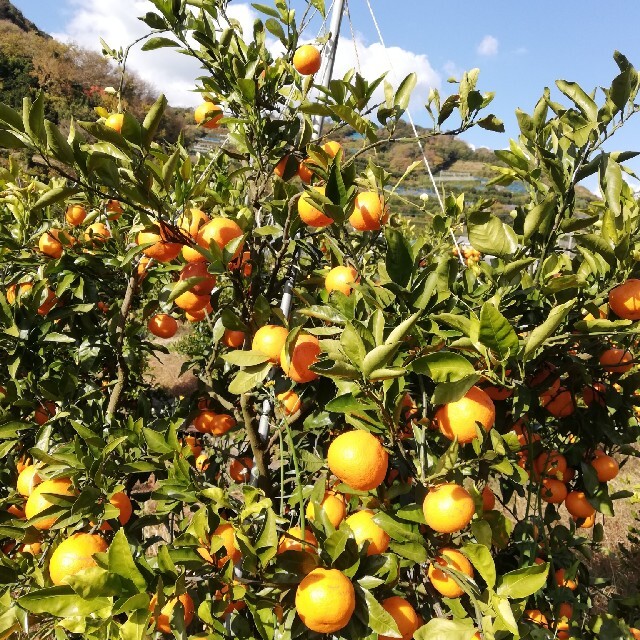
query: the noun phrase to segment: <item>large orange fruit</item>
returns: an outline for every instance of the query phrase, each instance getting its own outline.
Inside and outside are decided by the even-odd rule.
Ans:
[[[295,598],[295,604],[298,615],[302,621],[310,630],[325,634],[335,633],[347,625],[355,609],[355,591],[352,583],[343,573],[336,569],[329,569],[317,568],[309,573],[298,586]]]
[[[136,242],[139,245],[150,243],[154,243],[143,250],[144,255],[149,258],[153,258],[159,262],[169,262],[177,257],[180,252],[182,245],[178,243],[170,242],[164,240],[162,234],[156,233],[152,231],[143,231],[137,234]]]
[[[460,443],[467,443],[477,439],[476,424],[480,423],[485,431],[489,431],[495,423],[495,407],[490,397],[481,389],[475,386],[470,388],[464,397],[457,401],[446,404],[440,407],[435,414],[435,419],[441,432],[450,440],[457,438]]]
[[[230,558],[235,565],[239,562],[241,557],[241,553],[235,542],[235,530],[232,524],[226,523],[221,523],[216,529],[212,535],[221,537],[223,541],[223,546],[227,555],[221,558],[218,562],[219,567],[223,566]]]
[[[567,490],[566,486],[563,482],[553,478],[544,478],[542,482],[541,499],[548,503],[557,504],[562,503],[567,496]]]
[[[427,525],[439,533],[452,533],[464,529],[469,523],[475,513],[475,504],[472,497],[464,487],[454,483],[445,483],[431,489],[426,496],[423,503],[423,512]]]
[[[326,491],[319,507],[325,512],[327,517],[334,527],[338,528],[341,522],[345,519],[346,511],[345,498],[341,494],[337,494],[332,491]],[[307,518],[312,521],[315,519],[315,510],[313,502],[309,502],[305,514]]]
[[[357,195],[354,204],[354,210],[349,219],[350,224],[357,230],[364,231],[379,230],[386,219],[388,214],[384,205],[384,200],[378,193],[370,191],[361,193]]]
[[[257,351],[268,357],[270,361],[276,364],[280,362],[280,355],[286,341],[288,335],[288,331],[285,327],[274,325],[264,325],[257,330],[252,341],[252,350]]]
[[[39,250],[45,255],[51,258],[58,259],[61,257],[65,247],[60,239],[61,235],[65,240],[67,245],[73,244],[74,240],[69,234],[59,229],[51,228],[40,236],[38,244]]]
[[[392,596],[382,601],[382,606],[393,618],[402,637],[402,640],[411,640],[415,632],[420,627],[420,620],[415,610],[407,600],[398,596]],[[379,635],[377,640],[393,640],[390,636]]]
[[[203,309],[192,311],[185,311],[185,318],[190,322],[198,322],[204,319],[206,315],[210,315],[214,312],[212,306],[210,303]]]
[[[122,492],[117,492],[110,497],[109,503],[116,507],[119,512],[117,517],[121,527],[128,523],[133,513],[133,506],[130,499],[126,493]],[[101,525],[100,530],[105,531],[111,531],[112,529],[111,525],[106,521]]]
[[[180,308],[190,313],[198,312],[206,308],[210,303],[210,295],[197,295],[190,291],[186,291],[175,298],[174,303]]]
[[[633,320],[640,320],[640,279],[630,279],[611,290],[609,294],[609,306],[619,318]]]
[[[613,457],[607,455],[602,452],[601,454],[596,457],[591,461],[591,466],[595,469],[599,482],[607,482],[615,478],[619,472],[619,465]]]
[[[353,533],[357,544],[360,545],[369,540],[369,545],[366,552],[368,556],[384,553],[388,548],[390,541],[390,536],[378,525],[373,520],[375,515],[373,511],[369,510],[362,510],[353,514],[346,519],[346,523],[351,529]]]
[[[208,272],[207,265],[201,261],[189,263],[183,267],[180,273],[179,280],[182,281],[192,278],[204,278],[201,281],[193,285],[189,290],[197,295],[210,295],[216,284],[216,277]]]
[[[245,333],[242,331],[237,331],[226,329],[223,335],[222,340],[223,344],[230,348],[239,348],[243,346],[245,338]]]
[[[296,51],[293,58],[293,66],[300,74],[305,76],[314,74],[320,69],[322,60],[319,50],[313,45],[307,44],[299,47]]]
[[[220,106],[210,101],[205,101],[196,108],[194,112],[194,119],[197,124],[209,129],[217,128],[219,120],[223,117],[223,112]]]
[[[184,617],[184,627],[187,628],[191,623],[194,617],[195,609],[193,601],[187,592],[176,597],[172,596],[166,598],[165,603],[156,619],[154,614],[157,602],[157,594],[152,596],[148,609],[152,612],[151,621],[156,623],[156,630],[164,634],[172,634],[171,619],[176,605],[179,601],[183,607]]]
[[[591,406],[594,402],[603,407],[607,406],[605,398],[607,388],[603,383],[595,382],[590,385],[585,386],[582,391],[582,397],[587,407]]]
[[[318,378],[318,374],[309,369],[317,361],[320,350],[319,341],[315,336],[301,332],[297,337],[292,349],[290,361],[287,361],[285,347],[283,345],[280,356],[280,363],[283,370],[284,374],[296,382],[301,383],[305,383],[310,382]]]
[[[287,535],[283,535],[280,539],[277,552],[279,554],[289,551],[304,551],[316,554],[318,545],[317,539],[309,528],[305,528],[304,538],[303,539],[301,527],[292,527],[287,531]]]
[[[354,430],[342,434],[333,440],[329,448],[327,456],[328,465],[332,473],[342,481],[356,490],[367,491],[375,489],[384,481],[388,468],[388,455],[378,439],[369,432],[361,430]]]
[[[584,492],[574,490],[569,493],[565,499],[565,506],[571,515],[577,518],[587,518],[591,516],[595,513],[595,509],[589,502]]]
[[[577,589],[578,586],[577,579],[566,578],[566,571],[563,567],[555,571],[555,580],[558,587],[565,587],[573,591]]]
[[[333,291],[339,291],[348,296],[352,290],[352,284],[358,281],[358,276],[357,272],[353,267],[347,266],[337,266],[330,270],[325,279],[325,289],[330,293]]]
[[[429,565],[428,572],[428,577],[434,588],[445,597],[456,598],[462,596],[464,591],[452,577],[438,567],[450,567],[472,578],[474,574],[471,564],[467,558],[456,549],[448,548],[442,548],[432,564]]]
[[[575,409],[575,403],[572,393],[564,387],[559,387],[555,389],[551,387],[540,394],[540,404],[544,407],[555,417],[566,417],[572,415]]]
[[[150,318],[147,324],[148,331],[154,335],[161,338],[166,339],[173,337],[176,333],[178,329],[178,323],[174,318],[167,314],[156,314]]]
[[[33,519],[48,508],[52,506],[44,494],[64,496],[72,496],[76,495],[69,478],[59,478],[43,481],[34,488],[25,505],[25,512],[27,519]],[[59,516],[50,516],[34,523],[33,525],[36,529],[43,530],[48,530],[54,525]]]
[[[86,209],[81,205],[71,205],[66,208],[65,217],[68,223],[72,226],[77,226],[81,224],[85,219],[87,215]]]
[[[98,244],[103,242],[112,236],[107,226],[101,222],[94,222],[86,228],[84,235],[84,241],[89,243]]]
[[[187,212],[183,213],[177,220],[177,226],[187,235],[194,239],[196,238],[201,227],[211,220],[206,213],[197,208],[192,208]]]
[[[93,556],[97,553],[105,552],[109,545],[99,534],[75,533],[63,541],[55,550],[51,556],[49,564],[49,575],[54,585],[61,585],[67,577],[74,575],[80,571],[97,565]]]
[[[611,373],[625,373],[632,369],[633,365],[633,355],[627,350],[616,348],[611,348],[604,351],[600,356],[599,361],[604,370]]]
[[[243,231],[236,222],[228,218],[221,217],[217,217],[212,219],[201,228],[197,236],[197,241],[200,246],[206,249],[209,249],[211,242],[215,242],[222,251],[229,242],[243,235]],[[242,250],[242,245],[239,245],[235,252],[233,257],[236,258]]]
[[[17,479],[16,488],[19,494],[25,497],[29,497],[36,486],[42,482],[42,479],[38,473],[38,466],[34,465],[30,465],[23,469],[19,474]]]
[[[248,483],[251,474],[251,470],[254,465],[252,457],[243,457],[241,458],[234,458],[231,462],[229,468],[229,475],[236,483]]]
[[[298,199],[298,212],[300,217],[303,222],[312,227],[318,228],[322,228],[331,224],[335,221],[323,213],[323,212],[316,208],[315,204],[304,194]],[[325,186],[315,186],[311,187],[323,196],[325,193]]]
[[[281,159],[274,168],[274,174],[282,179],[285,173],[290,156],[287,155],[281,158]]]
[[[549,451],[544,451],[539,454],[534,463],[534,468],[537,473],[543,475],[548,475],[554,477],[561,477],[568,468],[566,457],[554,449]]]

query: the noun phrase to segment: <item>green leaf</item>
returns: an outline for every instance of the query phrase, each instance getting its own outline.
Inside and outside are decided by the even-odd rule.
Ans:
[[[471,640],[475,634],[475,629],[472,622],[469,618],[465,621],[459,620],[450,620],[443,618],[432,618],[428,623],[417,630],[412,637],[416,640]]]
[[[134,561],[129,544],[123,529],[119,529],[115,535],[108,549],[108,568],[110,572],[119,576],[132,583],[139,592],[148,590],[148,586],[142,574],[139,570]]]
[[[454,402],[462,398],[467,392],[482,377],[476,373],[465,377],[460,380],[455,382],[443,383],[438,384],[433,395],[433,404],[438,405]]]
[[[392,360],[400,345],[400,343],[396,343],[394,344],[384,344],[374,348],[366,355],[362,363],[362,372],[365,377],[368,377],[371,372],[385,366]]]
[[[504,258],[510,256],[514,253],[518,246],[517,237],[513,229],[502,222],[495,216],[487,211],[477,211],[470,213],[467,217],[467,224],[469,241],[474,248],[482,253]]]
[[[23,121],[21,116],[19,112],[14,109],[3,103],[0,103],[0,121],[6,123],[16,130],[20,131],[24,131]]]
[[[394,105],[403,111],[406,110],[409,104],[411,93],[415,87],[417,82],[417,76],[415,73],[411,73],[405,77],[394,96]]]
[[[562,80],[557,80],[556,85],[561,92],[574,102],[574,103],[589,121],[593,122],[597,122],[598,113],[598,109],[597,105],[591,97],[577,84],[573,82],[569,82]]]
[[[67,186],[65,187],[59,187],[48,190],[40,197],[32,207],[32,210],[37,210],[57,203],[64,200],[76,194],[81,190],[77,187],[73,187]]]
[[[142,125],[142,140],[144,148],[149,148],[158,129],[168,103],[164,94],[161,94],[152,106],[146,115]]]
[[[358,332],[351,323],[347,323],[340,337],[340,345],[343,352],[356,367],[361,367],[366,355],[366,348]]]
[[[414,263],[411,250],[403,234],[399,230],[389,227],[385,227],[385,236],[387,240],[388,250],[385,259],[387,272],[392,281],[402,287],[406,287],[411,279]]]
[[[547,578],[549,567],[548,563],[543,563],[517,569],[507,573],[499,578],[496,592],[498,596],[508,597],[510,600],[525,598],[535,593],[544,586]]]
[[[136,610],[130,613],[127,620],[122,626],[119,631],[120,637],[121,640],[145,640],[148,636],[147,631],[146,633],[147,623],[152,613],[146,608]]]
[[[481,544],[466,543],[462,548],[462,551],[467,557],[487,584],[490,589],[493,589],[496,579],[496,570],[494,561],[489,548]]]
[[[162,434],[149,428],[143,428],[143,433],[148,446],[151,451],[162,454],[172,453],[174,450],[167,442]]]
[[[46,120],[44,124],[47,138],[47,146],[56,159],[66,164],[71,165],[74,163],[74,155],[73,150],[56,125],[48,120]]]
[[[524,223],[524,240],[526,244],[532,236],[537,233],[543,236],[547,234],[553,221],[556,212],[557,198],[555,194],[551,192],[547,196],[543,201],[532,208],[526,215]]]
[[[354,411],[363,411],[374,408],[376,406],[362,398],[351,393],[349,393],[336,397],[325,405],[325,410],[329,412],[340,413],[350,413]]]
[[[495,306],[487,302],[482,307],[480,317],[479,342],[494,352],[502,361],[507,360],[511,353],[517,352],[519,345],[519,341],[515,331],[508,321]]]
[[[268,361],[269,357],[259,352],[253,351],[245,351],[237,350],[223,355],[222,357],[225,361],[230,363],[230,364],[242,367],[248,367],[262,364]]]
[[[30,136],[40,142],[44,142],[44,92],[40,91],[28,110],[28,115],[25,123],[25,129]]]
[[[526,359],[534,354],[537,349],[542,346],[547,339],[552,335],[565,319],[576,302],[572,300],[557,306],[552,309],[547,318],[543,323],[532,331],[525,345],[524,352],[524,358]]]
[[[360,584],[354,584],[357,599],[363,606],[356,606],[356,616],[369,628],[375,633],[395,638],[401,638],[397,625],[393,617],[382,606],[376,599],[371,592],[359,585]]]
[[[258,385],[266,378],[270,371],[272,366],[270,362],[265,363],[249,367],[240,371],[232,381],[229,386],[229,392],[236,395],[240,395],[249,391]]]
[[[0,130],[0,148],[9,149],[21,149],[27,146],[23,141],[14,134],[8,131],[4,130]]]
[[[148,39],[141,48],[141,50],[146,51],[153,50],[165,47],[176,47],[181,46],[177,42],[165,37],[153,37]]]
[[[344,105],[331,105],[330,108],[333,113],[341,120],[345,121],[359,133],[366,136],[369,142],[377,142],[377,137],[375,128],[371,122],[367,120],[357,113],[350,107],[345,105]]]
[[[61,618],[67,618],[77,616],[87,616],[111,605],[111,600],[105,597],[88,600],[81,599],[68,585],[43,589],[36,589],[17,599],[17,604],[22,608],[34,614],[49,614]]]
[[[419,358],[413,361],[410,366],[410,369],[417,373],[425,375],[429,377],[437,383],[450,382],[456,382],[466,377],[475,373],[474,367],[467,359],[460,355],[452,352],[444,351],[439,351]]]
[[[390,333],[385,340],[385,344],[389,344],[398,342],[404,339],[405,337],[413,327],[421,316],[423,312],[421,310],[413,314],[403,321],[396,327]]]

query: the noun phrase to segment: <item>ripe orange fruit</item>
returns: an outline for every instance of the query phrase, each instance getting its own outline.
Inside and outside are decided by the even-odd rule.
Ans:
[[[224,345],[230,348],[239,348],[243,346],[245,338],[245,333],[242,331],[237,331],[226,329],[223,335],[222,340]]]
[[[198,244],[205,249],[209,249],[211,242],[215,242],[222,251],[229,242],[243,235],[243,231],[236,222],[228,218],[221,217],[217,217],[212,219],[201,228],[196,239]],[[242,245],[239,245],[235,252],[233,257],[236,258],[242,250]]]
[[[574,522],[576,522],[576,527],[586,529],[593,528],[595,524],[596,513],[594,512],[592,515],[586,518],[579,518],[573,517]]]
[[[297,337],[292,349],[290,361],[287,361],[285,348],[284,344],[280,354],[280,362],[283,372],[291,379],[298,383],[305,383],[310,382],[318,378],[318,374],[309,369],[315,363],[320,352],[320,348],[318,339],[312,335],[304,333],[300,333]]]
[[[313,177],[314,173],[309,164],[309,159],[305,159],[298,165],[297,174],[298,176],[304,184],[310,184]]]
[[[332,524],[334,528],[338,528],[341,522],[345,519],[346,513],[346,508],[344,496],[331,491],[326,491],[319,507],[325,512],[328,519]],[[307,518],[312,521],[315,519],[315,510],[314,505],[311,501],[307,507],[305,514]]]
[[[7,288],[6,296],[7,302],[11,305],[15,304],[16,300],[20,300],[21,297],[25,295],[33,288],[33,284],[30,282],[25,282],[17,284],[13,284]]]
[[[236,426],[237,422],[230,414],[218,414],[210,410],[200,410],[193,422],[194,427],[201,433],[207,433],[218,436],[223,435]]]
[[[357,544],[360,545],[369,540],[369,545],[366,552],[368,556],[384,553],[388,548],[390,541],[390,536],[379,526],[373,520],[375,515],[373,511],[369,510],[362,510],[353,514],[346,519],[346,523],[351,529],[353,533]]]
[[[148,269],[149,269],[149,265],[152,259],[147,257],[143,255],[140,260],[137,267],[136,271],[141,280],[145,277]]]
[[[429,565],[428,572],[428,577],[433,586],[441,595],[451,598],[456,598],[462,596],[464,591],[452,577],[439,568],[448,566],[472,578],[474,575],[473,569],[468,559],[456,549],[448,548],[442,548],[433,562]]]
[[[629,630],[632,636],[635,640],[640,640],[640,629],[634,628],[630,628]]]
[[[445,483],[432,488],[425,497],[423,504],[423,511],[426,524],[435,531],[441,533],[452,533],[464,529],[469,523],[475,513],[475,505],[472,497],[464,487],[454,483]]]
[[[600,356],[599,361],[604,370],[611,373],[625,373],[632,369],[633,365],[633,356],[629,351],[616,348],[611,348],[604,351]]]
[[[329,294],[333,291],[339,291],[348,296],[352,290],[352,284],[358,281],[358,276],[357,272],[353,267],[347,266],[337,266],[330,270],[325,279],[325,288]]]
[[[105,122],[105,126],[114,130],[121,133],[124,121],[124,114],[118,113],[109,115]]]
[[[194,239],[196,238],[199,231],[202,226],[210,221],[210,219],[206,213],[197,208],[191,208],[188,212],[186,211],[178,218],[177,225],[184,234],[189,236]]]
[[[308,44],[299,47],[296,51],[293,57],[293,65],[300,75],[306,76],[315,74],[320,69],[322,60],[320,52],[315,46]]]
[[[34,488],[25,505],[25,512],[27,519],[31,519],[37,516],[52,505],[45,496],[44,494],[58,495],[63,496],[75,496],[76,494],[72,486],[72,481],[68,478],[58,478],[43,481]],[[57,520],[59,516],[51,516],[38,521],[32,525],[37,529],[42,530],[49,530]]]
[[[538,610],[525,610],[523,614],[523,620],[533,623],[544,628],[548,628],[548,622],[545,616]]]
[[[558,608],[557,617],[561,619],[564,618],[571,620],[573,616],[573,605],[567,602],[562,602]]]
[[[235,542],[235,530],[232,524],[226,523],[221,523],[216,529],[212,535],[221,537],[223,541],[223,546],[227,555],[218,560],[218,566],[221,567],[230,559],[234,564],[238,563],[241,557],[241,553]]]
[[[567,469],[567,462],[565,457],[557,451],[554,450],[550,451],[542,451],[536,459],[534,463],[534,468],[538,474],[547,475],[554,477],[558,476],[562,476]]]
[[[248,483],[249,481],[251,470],[254,466],[252,457],[244,457],[242,458],[237,458],[232,460],[229,467],[229,475],[236,483]]]
[[[211,129],[217,128],[219,120],[223,117],[223,112],[220,106],[210,101],[205,101],[196,108],[194,112],[194,119],[197,125],[202,125],[204,128]]]
[[[569,493],[565,499],[565,506],[571,515],[577,518],[587,518],[591,516],[595,513],[595,509],[589,502],[584,492],[574,490]]]
[[[289,551],[304,551],[312,553],[317,553],[318,542],[312,531],[307,527],[304,534],[304,543],[303,540],[302,531],[300,527],[292,527],[287,531],[287,535],[283,535],[280,539],[277,552],[279,554]]]
[[[97,553],[105,552],[109,545],[99,534],[75,533],[63,541],[55,550],[51,556],[49,564],[49,575],[54,585],[61,585],[66,578],[97,564],[93,557]]]
[[[154,335],[161,338],[166,339],[173,337],[176,333],[178,329],[178,323],[174,318],[167,314],[156,314],[150,318],[147,324],[148,331]]]
[[[544,478],[542,482],[541,497],[545,502],[556,504],[562,503],[568,494],[566,486],[562,481],[552,478]]]
[[[208,469],[210,465],[210,461],[208,455],[203,453],[196,458],[195,462],[195,466],[198,471],[203,472]]]
[[[122,216],[123,210],[120,202],[116,200],[111,199],[107,201],[105,208],[107,215],[108,220],[113,221],[117,220]]]
[[[95,244],[103,242],[111,237],[111,233],[105,224],[101,222],[94,222],[86,228],[84,235],[84,241]]]
[[[355,609],[355,591],[352,583],[343,573],[336,569],[329,569],[317,568],[309,573],[298,586],[295,598],[295,604],[298,615],[302,621],[310,630],[325,634],[335,633],[347,625]]]
[[[353,488],[360,491],[369,491],[375,489],[384,481],[388,468],[388,455],[378,439],[369,432],[361,430],[354,430],[342,434],[335,438],[329,447],[327,457],[328,466],[331,472],[343,482]]]
[[[540,404],[544,407],[555,417],[566,417],[574,413],[575,407],[573,396],[565,387],[560,387],[556,390],[552,387],[540,394]]]
[[[66,221],[72,226],[77,226],[81,224],[85,219],[87,215],[86,209],[81,205],[71,205],[67,207],[65,214]]]
[[[151,622],[156,624],[156,630],[164,634],[172,634],[171,620],[175,606],[180,601],[184,612],[184,627],[187,628],[191,623],[195,613],[195,609],[193,601],[188,593],[183,593],[177,597],[173,596],[167,598],[159,614],[156,619],[154,614],[157,602],[157,595],[153,595],[149,605],[149,609],[152,613]]]
[[[119,510],[118,519],[122,527],[123,526],[128,523],[133,513],[133,506],[130,499],[126,493],[121,491],[113,494],[109,500],[109,502]],[[100,530],[111,530],[112,528],[108,522],[104,522]]]
[[[363,192],[357,195],[354,204],[354,210],[349,219],[350,224],[357,230],[364,231],[379,230],[388,216],[383,199],[378,193],[370,191],[371,192]]]
[[[606,392],[606,386],[599,382],[595,382],[591,385],[588,385],[583,388],[582,393],[583,398],[586,405],[590,406],[595,402],[603,407],[606,406],[606,402],[605,398]]]
[[[282,158],[274,168],[274,174],[281,178],[284,178],[287,166],[289,162],[290,157],[291,156],[287,155]]]
[[[7,510],[7,512],[14,516],[15,518],[20,519],[25,519],[26,517],[24,510],[16,505],[11,505]]]
[[[321,228],[328,226],[334,222],[334,220],[323,213],[323,212],[316,208],[315,204],[308,198],[306,193],[298,199],[298,212],[300,217],[303,222],[312,227]],[[325,192],[325,186],[314,186],[313,189],[324,196]]]
[[[577,579],[570,579],[565,576],[566,572],[564,568],[561,568],[555,571],[555,579],[557,586],[562,587],[566,587],[573,591],[577,589]]]
[[[607,482],[615,478],[619,472],[619,465],[613,457],[607,455],[602,452],[601,455],[597,455],[591,462],[591,466],[595,469],[599,482]]]
[[[189,448],[190,451],[194,458],[196,458],[201,454],[202,450],[202,444],[200,440],[194,436],[188,435],[184,439],[184,443],[180,439],[180,443]]]
[[[290,390],[285,392],[281,393],[276,396],[278,401],[282,404],[283,410],[285,415],[291,415],[296,413],[300,410],[301,406],[301,401],[297,393]]]
[[[483,488],[482,495],[483,511],[489,511],[494,509],[496,503],[496,499],[495,495],[488,485]]]
[[[342,148],[339,142],[330,140],[321,146],[321,147],[330,158],[334,158]]]
[[[396,596],[392,596],[382,601],[382,606],[393,618],[402,637],[402,640],[411,640],[416,630],[421,626],[418,615],[410,603],[402,597]],[[377,640],[392,640],[390,636],[379,635]]]
[[[435,419],[441,432],[450,440],[457,438],[460,443],[468,443],[477,438],[476,429],[476,423],[480,422],[485,431],[489,431],[495,423],[495,409],[492,399],[481,389],[475,386],[470,388],[464,397],[457,401],[442,405],[435,414]]]
[[[207,266],[204,262],[201,261],[190,263],[184,266],[179,275],[179,280],[182,281],[192,278],[202,278],[204,279],[194,285],[188,290],[197,295],[210,295],[216,284],[216,277],[208,272]]]
[[[162,234],[157,233],[150,231],[143,231],[137,234],[136,242],[139,245],[150,243],[154,243],[143,250],[144,255],[149,258],[153,258],[159,262],[169,262],[175,259],[180,252],[182,245],[177,243],[165,241]]]
[[[45,401],[35,410],[34,414],[34,418],[35,422],[39,425],[43,425],[51,418],[56,415],[57,411],[57,407],[54,402],[50,401]]]
[[[186,291],[175,298],[174,303],[180,308],[192,314],[205,309],[210,302],[210,295],[197,295],[190,291]]]
[[[198,322],[204,319],[207,314],[211,315],[213,311],[211,304],[210,303],[203,309],[192,311],[185,311],[185,318],[190,322]]]
[[[58,259],[61,257],[65,247],[60,239],[61,235],[65,240],[66,244],[70,245],[74,243],[74,239],[67,233],[59,229],[51,228],[40,236],[38,244],[39,250],[45,255],[54,259]]]
[[[630,279],[611,290],[609,294],[609,306],[617,316],[623,319],[636,320],[640,320],[640,280],[636,279]]]
[[[30,465],[23,469],[19,474],[17,479],[16,488],[19,494],[25,497],[30,496],[35,486],[42,482],[42,478],[38,475],[38,466],[34,465]]]
[[[280,355],[286,341],[288,335],[288,331],[285,327],[274,325],[264,325],[257,330],[252,341],[252,350],[259,352],[268,357],[271,362],[276,363],[280,363]]]

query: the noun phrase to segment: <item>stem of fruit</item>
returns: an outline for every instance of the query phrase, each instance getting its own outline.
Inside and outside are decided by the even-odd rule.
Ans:
[[[251,413],[250,404],[250,394],[244,392],[240,398],[242,414],[248,439],[252,452],[258,474],[257,483],[259,488],[263,490],[267,495],[271,495],[271,487],[269,481],[268,465],[266,452],[259,434],[257,425]]]
[[[288,444],[291,452],[296,480],[299,506],[300,518],[301,539],[306,541],[305,534],[305,524],[304,501],[303,488],[297,454],[294,444],[289,422],[285,418]]]

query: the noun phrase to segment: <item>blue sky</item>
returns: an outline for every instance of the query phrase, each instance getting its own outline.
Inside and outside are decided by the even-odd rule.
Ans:
[[[472,131],[464,137],[473,144],[497,148],[506,146],[509,137],[517,135],[514,111],[518,107],[530,112],[545,86],[552,86],[556,78],[576,81],[589,91],[596,86],[607,85],[618,71],[611,54],[617,48],[640,68],[640,1],[624,0],[606,6],[598,0],[539,0],[535,3],[495,0],[488,2],[409,0],[371,0],[387,45],[419,57],[401,60],[401,52],[397,49],[392,57],[402,69],[416,59],[424,68],[425,82],[439,81],[441,92],[446,93],[452,88],[446,83],[451,71],[480,67],[480,89],[497,93],[492,110],[505,121],[507,132],[505,136],[479,131]],[[87,46],[97,45],[97,34],[126,32],[126,25],[109,25],[111,17],[129,13],[131,19],[149,9],[145,0],[113,0],[109,4],[99,0],[59,0],[55,3],[38,0],[12,0],[24,13],[44,30],[78,40]],[[365,0],[350,0],[350,11],[357,38],[365,47],[378,41]],[[640,149],[640,114],[637,121],[615,136],[610,149]],[[413,106],[415,120],[428,124],[424,111],[416,101]],[[181,77],[185,86],[192,81],[181,68]],[[342,34],[349,36],[349,24],[345,21]],[[365,60],[374,50],[363,49]],[[302,6],[302,0],[293,0],[294,6]],[[139,66],[143,77],[145,67],[146,61]],[[423,99],[426,88],[416,97]],[[316,35],[313,26],[308,36]],[[346,52],[349,46],[346,42],[342,50]],[[109,5],[106,11],[100,5]],[[242,4],[234,1],[231,6]]]

